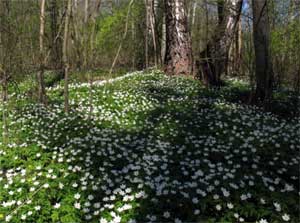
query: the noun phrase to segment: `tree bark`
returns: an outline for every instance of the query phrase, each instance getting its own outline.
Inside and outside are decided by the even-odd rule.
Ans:
[[[193,65],[192,60],[192,51],[190,35],[188,31],[188,21],[186,13],[185,0],[165,0],[166,24],[166,45],[165,66],[165,70],[167,74],[172,75],[188,75],[192,74],[192,69]]]
[[[94,51],[96,39],[96,34],[95,36],[96,30],[96,16],[95,14],[99,12],[101,6],[102,0],[98,0],[97,2],[97,6],[96,11],[92,17],[92,32],[90,38],[90,44],[91,54],[89,60],[89,61],[94,57],[96,56]],[[92,118],[93,108],[93,85],[94,79],[93,81],[93,76],[92,72],[89,72],[88,78],[89,84],[89,114],[88,116],[90,120]]]
[[[85,0],[85,4],[84,15],[84,23],[87,24],[88,20],[88,12],[89,4],[89,0]]]
[[[240,71],[242,56],[242,24],[241,17],[238,22],[237,29],[235,33],[233,41],[230,47],[229,53],[228,54],[228,58],[227,71],[228,73],[233,75],[237,75]]]
[[[192,29],[194,27],[195,23],[196,16],[196,12],[198,4],[198,3],[196,0],[193,4],[192,16],[191,27]]]
[[[2,116],[2,125],[3,133],[2,131],[3,143],[4,145],[7,144],[9,139],[8,134],[8,105],[7,107],[8,99],[8,88],[9,80],[10,76],[9,76],[8,72],[11,68],[11,59],[12,61],[10,49],[11,51],[11,35],[10,16],[10,11],[11,7],[10,2],[9,0],[5,0],[0,3],[1,4],[0,11],[1,15],[0,22],[1,27],[4,28],[5,26],[5,32],[1,32],[0,36],[1,38],[0,40],[2,47],[0,47],[1,52],[0,53],[1,57],[0,70],[0,83],[2,86],[2,103],[3,107]]]
[[[161,33],[162,31],[161,46],[161,64],[162,66],[165,62],[166,48],[166,21],[165,23],[166,18],[165,13],[163,13],[162,24],[162,28]]]
[[[135,21],[132,21],[131,26],[132,42],[135,42],[136,40]],[[136,50],[134,47],[133,51],[132,60],[132,70],[135,70],[136,68],[136,59],[135,61],[136,57]]]
[[[157,45],[156,40],[155,23],[156,23],[155,18],[154,0],[151,0],[150,3],[150,17],[149,15],[150,23],[151,31],[153,44],[154,54],[154,60],[155,66],[156,68],[158,64],[157,59]]]
[[[71,12],[72,0],[68,0],[67,5],[66,15],[65,20],[64,32],[63,47],[62,51],[63,53],[64,74],[64,107],[65,113],[68,113],[69,111],[69,88],[68,84],[69,74],[69,67],[68,52],[68,47],[69,29],[69,23],[71,15]]]
[[[145,34],[145,67],[148,68],[149,64],[149,42],[148,38],[149,34],[149,7],[148,0],[145,0],[146,17],[146,21]]]
[[[265,105],[268,104],[271,99],[272,91],[273,74],[272,69],[272,65],[269,51],[270,39],[270,32],[268,12],[268,0],[262,0],[258,1],[252,0],[253,14],[253,35],[254,39],[255,59],[256,86],[255,93],[255,97],[256,102],[262,101]]]
[[[83,56],[83,66],[84,70],[86,70],[88,65],[89,51],[89,46],[88,42],[90,34],[89,33],[89,0],[85,0],[84,18],[84,30],[85,30],[83,34]],[[76,31],[76,28],[75,29]],[[80,52],[79,53],[80,55]]]
[[[7,115],[7,110],[8,92],[8,83],[7,76],[5,72],[6,71],[4,71],[1,76],[3,76],[2,79],[2,102],[3,106],[2,117],[2,123],[3,133],[2,131],[3,143],[5,144],[7,143],[8,133]]]
[[[59,37],[58,24],[58,11],[57,0],[51,0],[51,43],[52,41],[51,48],[51,61],[53,62],[54,66],[55,69],[60,70],[61,70],[62,66],[61,61],[62,63],[62,53],[61,48],[62,50],[61,42],[61,38],[57,38]]]
[[[40,32],[39,36],[40,64],[40,69],[38,73],[37,72],[38,91],[38,99],[39,103],[44,104],[46,104],[45,88],[44,79],[45,59],[44,45],[44,41],[45,21],[45,0],[42,0],[41,2],[40,15]]]
[[[205,50],[200,53],[201,60],[197,62],[198,72],[197,76],[203,79],[204,83],[209,86],[217,86],[221,85],[221,75],[226,69],[226,63],[229,50],[232,40],[237,29],[237,25],[240,17],[242,6],[243,0],[218,0],[218,25],[214,35],[212,39],[208,43]]]

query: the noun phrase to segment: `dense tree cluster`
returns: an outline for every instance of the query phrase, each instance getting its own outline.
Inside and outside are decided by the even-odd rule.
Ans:
[[[208,86],[222,86],[222,75],[240,76],[251,80],[255,89],[249,99],[250,102],[261,102],[268,103],[272,97],[272,89],[285,86],[298,90],[299,86],[299,28],[299,1],[295,0],[285,2],[274,0],[255,1],[245,0],[167,0],[163,1],[153,0],[138,1],[100,0],[82,0],[16,1],[2,0],[1,5],[1,39],[0,45],[1,69],[1,83],[3,87],[3,100],[6,100],[7,85],[13,81],[17,81],[29,75],[36,73],[37,83],[37,97],[40,102],[46,104],[44,76],[45,71],[52,70],[57,79],[61,79],[65,73],[67,97],[67,73],[78,70],[105,70],[111,73],[115,70],[135,70],[154,66],[163,68],[168,74],[179,74],[192,75],[200,79]]]

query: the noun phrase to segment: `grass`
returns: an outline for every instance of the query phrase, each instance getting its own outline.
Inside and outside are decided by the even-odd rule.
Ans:
[[[63,113],[63,102],[62,89],[57,88],[48,92],[52,103],[47,109],[19,98],[14,112],[10,114],[10,144],[6,146],[0,144],[0,221],[23,222],[172,222],[299,222],[299,168],[300,122],[299,117],[285,119],[280,116],[264,112],[256,107],[239,103],[241,93],[250,90],[245,83],[230,81],[226,87],[220,90],[208,90],[196,81],[185,77],[168,77],[157,71],[137,72],[121,80],[93,88],[92,115],[88,114],[90,110],[89,89],[84,85],[72,88],[70,93],[72,109],[68,116]]]

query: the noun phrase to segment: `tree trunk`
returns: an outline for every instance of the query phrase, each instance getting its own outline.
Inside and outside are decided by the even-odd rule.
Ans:
[[[69,74],[69,69],[68,52],[68,46],[69,28],[69,23],[71,15],[71,12],[72,0],[68,0],[67,5],[67,9],[66,13],[64,30],[63,49],[62,48],[63,55],[64,73],[64,107],[65,113],[68,113],[69,111],[69,88],[68,84]]]
[[[51,40],[52,44],[51,49],[51,61],[53,62],[55,69],[60,70],[61,70],[62,64],[61,65],[62,59],[62,55],[61,48],[62,50],[61,43],[61,38],[57,38],[59,37],[58,34],[59,33],[58,28],[58,21],[57,23],[58,13],[57,0],[51,0]]]
[[[238,22],[237,29],[235,33],[233,41],[230,47],[230,49],[228,55],[228,60],[227,71],[228,73],[233,75],[237,75],[240,71],[242,56],[242,24],[241,17]]]
[[[97,2],[96,13],[95,11],[92,17],[92,32],[90,36],[90,47],[91,51],[89,60],[90,62],[92,58],[96,56],[94,48],[95,48],[96,37],[95,32],[96,34],[96,16],[95,14],[99,12],[101,6],[102,0],[98,0]],[[88,80],[89,82],[89,114],[88,116],[90,120],[92,118],[93,110],[93,85],[94,79],[93,81],[93,76],[92,72],[89,72]]]
[[[236,38],[236,51],[235,56],[236,54],[235,72],[238,73],[240,72],[242,62],[242,58],[243,38],[243,32],[242,21],[240,17],[238,25],[238,30]]]
[[[254,39],[255,59],[256,86],[255,94],[255,98],[256,102],[262,101],[265,105],[268,104],[271,99],[272,91],[272,84],[273,80],[272,69],[272,65],[270,56],[269,51],[270,37],[270,33],[268,13],[268,0],[262,0],[258,1],[252,0],[253,14],[253,35]]]
[[[145,67],[148,68],[149,64],[149,46],[148,44],[149,40],[148,42],[149,30],[149,13],[148,0],[145,0],[146,17],[146,21],[145,34]]]
[[[83,66],[84,70],[87,70],[89,54],[89,46],[88,42],[90,34],[89,31],[89,0],[85,0],[84,17],[84,30],[85,30],[83,34]],[[76,28],[75,29],[76,31]],[[80,55],[80,52],[79,53]]]
[[[205,50],[200,53],[201,61],[197,61],[198,72],[198,76],[203,79],[204,83],[209,86],[219,86],[221,83],[221,75],[226,69],[226,63],[229,50],[232,40],[237,29],[237,25],[240,17],[242,6],[243,0],[219,0],[218,3],[218,14],[219,22],[217,28],[213,37],[208,43]]]
[[[165,70],[167,74],[172,75],[188,75],[192,74],[192,65],[193,67],[192,58],[192,52],[191,41],[187,26],[188,22],[186,13],[185,0],[165,0],[166,24],[166,47],[165,66]]]
[[[193,7],[192,15],[191,28],[193,28],[195,24],[196,15],[197,5],[198,7],[198,2],[196,2],[198,1],[194,2]]]
[[[8,87],[9,75],[6,71],[11,69],[11,59],[12,61],[11,54],[11,35],[10,16],[10,2],[11,1],[7,0],[1,2],[0,13],[1,13],[0,24],[2,28],[4,28],[5,32],[1,32],[0,36],[1,38],[0,40],[2,47],[0,47],[1,62],[0,65],[0,83],[2,86],[2,103],[3,107],[2,116],[2,127],[3,131],[2,134],[3,140],[3,144],[7,144],[9,139],[8,134],[8,105],[7,107],[8,101]]]
[[[7,115],[7,109],[8,93],[8,86],[7,73],[6,75],[5,71],[0,71],[2,75],[0,75],[2,78],[1,83],[2,81],[2,102],[3,106],[2,115],[2,125],[3,133],[2,131],[3,143],[6,144],[7,142],[8,136],[8,132]]]
[[[88,12],[89,4],[89,0],[85,0],[85,4],[84,15],[84,23],[87,24],[88,20]]]
[[[44,79],[45,59],[44,44],[45,18],[45,0],[42,0],[41,2],[40,15],[40,33],[39,37],[40,63],[40,69],[38,73],[37,72],[38,91],[38,99],[39,103],[44,104],[46,104],[45,89]]]
[[[156,40],[155,23],[156,23],[155,18],[154,0],[151,0],[150,3],[150,17],[149,15],[150,23],[151,31],[153,44],[154,54],[154,60],[155,66],[156,68],[158,64],[157,59],[157,45]]]
[[[132,42],[134,43],[136,40],[136,36],[135,25],[135,21],[132,21],[131,26]],[[135,70],[136,68],[136,59],[135,61],[136,57],[136,50],[134,47],[133,51],[132,60],[132,70]]]
[[[162,66],[165,62],[166,48],[166,26],[165,19],[166,21],[165,14],[166,13],[163,13],[162,24],[162,29],[161,33],[162,31],[161,46],[161,64]]]

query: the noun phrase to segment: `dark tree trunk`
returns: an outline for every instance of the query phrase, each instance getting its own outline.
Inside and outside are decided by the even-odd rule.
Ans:
[[[215,33],[212,39],[208,43],[205,50],[200,53],[201,60],[197,62],[198,73],[197,76],[203,80],[206,85],[211,86],[219,86],[221,83],[221,75],[226,69],[226,63],[229,50],[232,40],[237,30],[238,22],[240,17],[242,6],[243,0],[218,0],[218,14],[219,22]]]
[[[238,24],[236,32],[234,36],[234,38],[229,50],[228,57],[227,69],[227,73],[228,73],[235,76],[239,74],[241,66],[242,56],[242,22],[240,17]]]
[[[52,46],[51,53],[51,60],[56,70],[61,70],[62,68],[62,62],[61,64],[62,58],[62,42],[60,37],[59,39],[58,22],[58,11],[57,0],[51,0],[51,7],[50,11],[51,19],[51,42],[52,40],[51,48]]]
[[[192,73],[192,52],[191,41],[187,25],[188,24],[185,5],[185,0],[165,0],[166,24],[166,45],[165,66],[165,70],[167,74],[172,75],[188,75]]]
[[[11,30],[10,21],[11,16],[10,12],[11,6],[9,0],[5,0],[0,3],[0,25],[4,31],[1,31],[0,36],[0,42],[2,46],[0,48],[0,60],[1,58],[0,65],[0,83],[2,86],[2,113],[2,129],[3,145],[7,144],[9,139],[8,134],[8,105],[7,107],[8,101],[8,88],[9,80],[11,77],[10,70],[11,72],[12,51],[11,53],[12,44],[11,40],[12,38],[11,34],[12,34]]]
[[[2,102],[3,106],[2,115],[2,125],[3,133],[2,131],[3,143],[5,144],[7,143],[8,131],[8,125],[7,120],[8,114],[7,110],[8,92],[8,83],[7,76],[5,72],[5,70],[0,77],[3,76],[1,82],[2,80]]]
[[[269,51],[270,37],[270,33],[268,13],[268,0],[262,0],[258,1],[254,0],[252,1],[253,13],[253,32],[254,40],[255,58],[256,88],[254,98],[257,102],[261,101],[268,105],[271,99],[272,91],[272,84],[273,80],[272,69],[272,65],[270,56]]]

